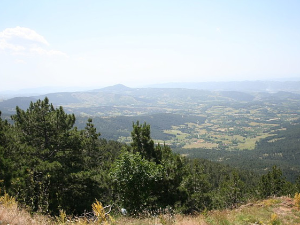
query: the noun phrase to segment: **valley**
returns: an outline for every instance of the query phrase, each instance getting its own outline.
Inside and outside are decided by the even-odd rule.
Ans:
[[[279,133],[283,133],[290,127],[298,127],[300,119],[300,95],[295,88],[293,93],[274,89],[275,92],[244,92],[233,90],[208,90],[177,88],[131,88],[121,85],[85,92],[77,92],[55,93],[39,96],[13,98],[0,102],[0,109],[4,118],[9,119],[9,115],[14,113],[16,105],[26,108],[30,101],[37,99],[43,99],[46,95],[55,106],[61,105],[67,113],[74,113],[76,117],[76,126],[80,129],[85,129],[87,118],[92,118],[93,123],[103,138],[128,143],[132,142],[131,135],[133,122],[139,121],[151,125],[151,135],[155,143],[166,144],[179,153],[190,157],[203,158],[253,170],[247,162],[247,158],[253,158],[257,163],[256,167],[260,173],[269,168],[274,164],[280,164],[287,174],[293,174],[291,180],[300,171],[300,167],[295,163],[290,164],[290,158],[287,162],[284,158],[277,158],[276,161],[268,159],[266,151],[263,156],[257,151],[258,143],[264,141],[269,145],[273,144],[274,148],[282,142],[287,142],[285,135],[278,137]],[[280,156],[283,149],[277,151]],[[248,86],[251,90],[251,81]]]

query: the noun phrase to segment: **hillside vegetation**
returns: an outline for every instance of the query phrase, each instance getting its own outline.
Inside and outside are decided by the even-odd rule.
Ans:
[[[266,173],[262,175],[213,162],[202,159],[191,159],[174,153],[168,145],[155,143],[151,136],[150,125],[146,123],[134,122],[132,126],[130,145],[101,138],[91,119],[87,119],[85,129],[79,129],[74,125],[76,119],[74,114],[67,114],[62,107],[56,108],[46,99],[31,102],[27,110],[16,107],[16,114],[11,117],[13,123],[0,119],[0,178],[1,191],[15,197],[19,203],[28,207],[31,211],[58,216],[62,209],[67,215],[80,215],[87,211],[91,211],[93,202],[97,199],[105,205],[113,205],[116,212],[121,208],[125,208],[130,216],[135,216],[150,213],[154,214],[166,209],[172,213],[195,214],[217,209],[232,209],[237,207],[251,199],[262,199],[273,196],[293,195],[300,190],[300,177],[294,182],[288,181],[283,175],[281,169],[275,165]]]
[[[66,113],[75,114],[76,118],[74,126],[81,130],[85,130],[87,118],[92,118],[94,127],[101,132],[101,138],[129,144],[133,141],[131,137],[132,124],[136,121],[145,122],[151,125],[151,135],[155,143],[165,144],[173,149],[178,153],[183,154],[189,157],[204,158],[215,161],[246,169],[251,169],[262,174],[266,171],[270,171],[274,165],[279,165],[287,179],[294,182],[300,172],[300,168],[297,159],[300,152],[298,139],[289,135],[290,131],[298,133],[300,114],[300,97],[297,82],[248,82],[226,83],[223,87],[216,83],[206,84],[210,88],[199,90],[204,85],[194,84],[194,89],[172,88],[130,88],[120,85],[85,92],[53,93],[48,95],[55,106],[63,106]],[[0,102],[0,108],[4,118],[11,122],[10,115],[15,113],[15,107],[25,110],[31,102],[45,97],[43,96],[34,96],[29,98],[15,98]]]

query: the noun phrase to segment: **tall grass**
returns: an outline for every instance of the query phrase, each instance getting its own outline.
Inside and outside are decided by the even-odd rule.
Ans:
[[[29,212],[24,209],[20,208],[14,198],[9,196],[6,192],[4,195],[0,197],[0,218],[1,224],[7,224],[14,225],[12,224],[33,225],[49,225],[54,224],[52,219],[49,217],[42,215],[37,215],[32,216]]]

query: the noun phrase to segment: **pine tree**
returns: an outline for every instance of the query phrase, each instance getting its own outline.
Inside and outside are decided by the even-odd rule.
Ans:
[[[271,172],[270,170],[267,174],[263,175],[262,174],[261,180],[259,184],[259,189],[260,197],[264,198],[272,196],[281,196],[286,194],[290,194],[291,188],[292,185],[284,178],[281,169],[274,165]]]
[[[151,139],[150,134],[150,126],[145,123],[141,126],[138,120],[135,125],[135,123],[133,123],[133,130],[131,133],[132,141],[131,145],[134,153],[139,152],[143,158],[144,158],[150,161],[156,158],[154,145],[154,141]]]

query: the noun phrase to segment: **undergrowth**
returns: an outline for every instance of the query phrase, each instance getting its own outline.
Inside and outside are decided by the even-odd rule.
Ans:
[[[127,224],[136,225],[218,225],[233,225],[237,224],[242,225],[254,224],[267,225],[281,225],[285,224],[289,225],[300,224],[300,214],[299,210],[300,198],[300,194],[297,193],[293,199],[287,197],[281,198],[272,198],[242,206],[240,208],[232,210],[218,210],[207,212],[204,214],[194,216],[190,216],[178,214],[174,214],[163,210],[157,214],[146,217],[134,218],[127,216],[123,216],[120,214],[114,216],[114,219],[110,214],[110,209],[103,207],[102,203],[97,200],[92,205],[93,212],[87,216],[78,217],[68,216],[64,210],[60,210],[59,216],[55,217],[44,216],[36,214],[32,214],[25,209],[19,206],[17,201],[6,193],[0,197],[0,224],[45,225],[86,225],[90,224],[107,225],[123,225]]]

